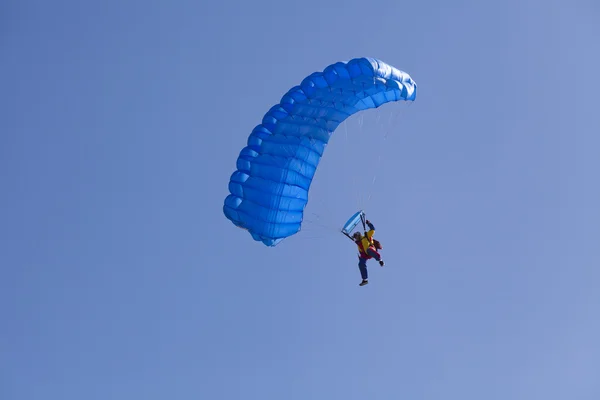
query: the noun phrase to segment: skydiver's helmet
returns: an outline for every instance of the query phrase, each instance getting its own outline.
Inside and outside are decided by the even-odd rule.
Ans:
[[[356,240],[362,239],[361,238],[362,236],[360,232],[355,232],[353,235],[353,239]]]

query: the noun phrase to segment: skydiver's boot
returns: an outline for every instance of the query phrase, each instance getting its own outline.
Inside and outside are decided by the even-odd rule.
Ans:
[[[384,265],[384,261],[382,260],[380,260],[379,263],[382,268]]]
[[[368,284],[368,280],[367,279],[363,279],[361,283],[360,282],[359,286],[363,286],[367,284]]]

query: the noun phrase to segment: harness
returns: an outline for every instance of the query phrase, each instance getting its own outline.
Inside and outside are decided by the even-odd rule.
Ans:
[[[364,236],[357,240],[355,240],[355,245],[356,243],[361,257],[364,258],[368,259],[372,258],[365,250],[363,246],[363,242],[362,242],[365,238],[368,242],[368,248],[373,248],[376,252],[378,247],[380,248],[379,242],[374,239],[367,236],[366,231]]]
[[[342,233],[355,243],[358,246],[360,255],[365,258],[369,259],[372,257],[367,254],[363,248],[362,244],[362,240],[366,238],[369,244],[368,248],[374,248],[376,252],[378,249],[382,249],[380,242],[373,238],[367,235],[366,226],[366,220],[365,215],[363,211],[359,211],[348,221],[342,230]],[[364,235],[359,240],[355,240],[350,234],[351,230],[361,221],[363,226],[364,231]]]

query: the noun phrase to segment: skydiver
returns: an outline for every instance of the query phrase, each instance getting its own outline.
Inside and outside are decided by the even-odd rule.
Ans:
[[[369,220],[365,220],[366,224],[368,225],[370,230],[363,235],[359,232],[355,232],[353,235],[353,239],[359,250],[359,262],[358,264],[362,279],[362,281],[358,286],[363,286],[368,284],[368,275],[366,263],[368,259],[374,258],[379,262],[380,266],[384,267],[384,262],[381,258],[381,256],[377,251],[377,249],[382,249],[381,243],[373,238],[375,231],[373,224]]]

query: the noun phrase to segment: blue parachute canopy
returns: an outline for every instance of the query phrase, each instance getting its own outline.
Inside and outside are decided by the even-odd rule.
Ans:
[[[357,58],[346,62],[338,62],[325,68],[323,72],[314,72],[303,80],[300,85],[292,88],[264,116],[261,124],[255,127],[248,139],[247,146],[242,149],[237,160],[237,169],[230,177],[229,194],[225,199],[223,209],[224,215],[238,227],[248,230],[254,240],[263,242],[266,246],[275,246],[283,239],[297,233],[300,229],[311,183],[328,141],[339,124],[355,113],[390,102],[415,100],[417,85],[408,74],[374,58]]]

